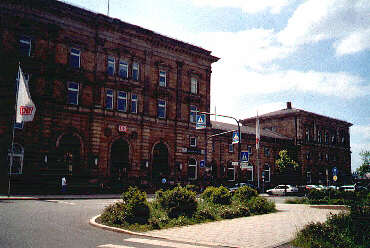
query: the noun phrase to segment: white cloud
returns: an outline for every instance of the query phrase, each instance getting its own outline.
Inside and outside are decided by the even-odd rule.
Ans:
[[[349,54],[361,51],[370,48],[370,1],[366,0],[349,1],[347,0],[330,0],[325,1],[317,0],[309,0],[300,5],[289,20],[287,26],[278,35],[278,40],[287,46],[298,46],[308,43],[312,43],[328,39],[332,39],[336,40],[334,46],[338,55]]]
[[[355,125],[351,127],[350,132],[351,130],[351,135],[356,135],[361,137],[361,139],[370,141],[370,124],[368,125]]]
[[[197,5],[202,6],[221,7],[225,7],[240,8],[245,12],[251,14],[255,14],[262,11],[269,10],[271,14],[276,14],[280,13],[281,9],[287,6],[293,2],[293,0],[191,0]]]

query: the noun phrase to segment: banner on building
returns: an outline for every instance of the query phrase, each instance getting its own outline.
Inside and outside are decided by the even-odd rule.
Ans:
[[[16,115],[16,123],[28,122],[33,120],[36,109],[35,105],[32,100],[30,94],[28,86],[28,82],[25,81],[24,76],[20,67],[19,65],[18,79],[19,77],[18,84],[17,100]]]

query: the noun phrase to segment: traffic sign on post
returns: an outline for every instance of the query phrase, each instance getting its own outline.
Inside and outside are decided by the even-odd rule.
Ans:
[[[332,171],[333,176],[337,176],[338,174],[338,170],[335,166],[334,168],[333,166]]]
[[[198,114],[200,115],[196,115],[196,129],[205,129],[206,127],[206,115],[204,114]]]
[[[205,166],[205,162],[206,161],[202,160],[200,162],[200,168],[204,168]]]
[[[248,151],[241,151],[241,161],[244,162],[248,162],[249,160],[249,155]]]
[[[236,144],[239,143],[240,137],[239,136],[239,132],[238,131],[234,131],[232,137],[232,144]]]

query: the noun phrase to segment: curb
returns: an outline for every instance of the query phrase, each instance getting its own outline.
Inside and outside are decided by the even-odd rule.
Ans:
[[[190,242],[187,240],[175,239],[171,239],[171,238],[153,235],[151,235],[143,233],[135,232],[120,228],[107,226],[102,224],[96,223],[96,219],[101,216],[99,215],[93,217],[89,220],[89,224],[95,227],[110,231],[121,233],[132,235],[140,236],[142,237],[153,238],[171,241],[183,242],[189,244],[199,245],[210,246],[210,247],[215,246],[233,248],[240,248],[236,246],[230,246],[217,243],[197,242]]]
[[[72,195],[66,196],[51,195],[49,196],[9,196],[11,197],[4,196],[0,196],[0,200],[87,200],[92,199],[90,200],[99,199],[120,199],[120,195],[114,196],[116,195],[106,195],[108,196],[101,195],[97,195],[85,196],[81,195],[71,196]]]

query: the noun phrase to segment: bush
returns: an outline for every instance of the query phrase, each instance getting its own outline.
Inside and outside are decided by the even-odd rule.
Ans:
[[[184,215],[190,217],[194,214],[197,208],[196,193],[180,186],[173,188],[175,189],[164,191],[166,192],[160,191],[156,191],[156,199],[161,207],[165,210],[170,218],[176,218]]]
[[[201,209],[196,212],[195,217],[198,220],[215,220],[215,217],[209,209],[205,208],[206,209]]]
[[[308,192],[307,197],[310,200],[319,200],[324,198],[326,194],[324,193],[326,192],[319,190],[313,189]]]
[[[275,203],[267,200],[265,198],[259,197],[253,197],[247,204],[247,205],[249,208],[251,213],[254,214],[263,214],[275,211]]]
[[[223,186],[221,186],[217,188],[213,187],[207,187],[205,191],[202,193],[201,198],[207,201],[211,202],[215,204],[227,205],[231,204],[231,199],[232,195],[231,194],[227,188]]]
[[[198,187],[200,186],[189,184],[185,186],[186,189],[194,192],[199,192],[200,188]]]
[[[122,201],[123,199],[124,209],[125,221],[132,224],[133,223],[137,223],[142,224],[147,223],[148,220],[150,215],[150,212],[148,204],[147,199],[146,193],[139,190],[138,188],[134,187],[129,187],[129,189],[121,195]]]
[[[121,202],[119,202],[114,204],[113,204],[106,207],[100,217],[100,220],[104,223],[112,225],[121,225],[125,223],[127,215],[125,213],[125,204]]]
[[[223,207],[220,211],[220,217],[224,219],[229,219],[241,217],[245,217],[250,216],[251,212],[250,214],[249,207],[238,204],[236,205],[232,205],[225,207]]]
[[[244,186],[239,188],[234,192],[233,198],[236,200],[241,202],[245,202],[249,201],[252,197],[254,197],[258,196],[258,194],[256,190],[248,186]]]

